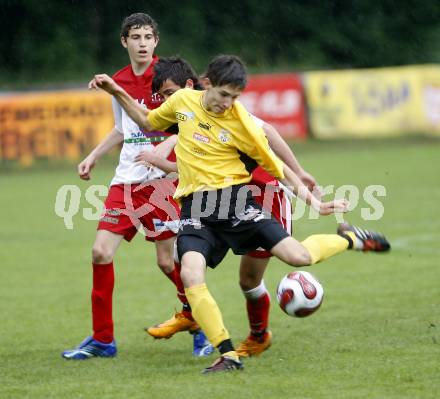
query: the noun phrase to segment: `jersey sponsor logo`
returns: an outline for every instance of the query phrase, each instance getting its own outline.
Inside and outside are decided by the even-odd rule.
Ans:
[[[199,122],[198,126],[202,129],[208,130],[208,132],[211,128],[212,127],[208,122],[204,123],[203,122]]]
[[[219,134],[218,136],[219,140],[223,143],[226,143],[230,141],[230,132],[224,129],[221,129]]]
[[[176,119],[179,121],[186,122],[184,121],[190,120],[194,120],[195,115],[194,112],[185,111],[181,112],[177,112],[176,110]]]
[[[196,132],[193,133],[193,138],[196,140],[200,141],[204,143],[208,143],[210,142],[210,138],[206,136]]]

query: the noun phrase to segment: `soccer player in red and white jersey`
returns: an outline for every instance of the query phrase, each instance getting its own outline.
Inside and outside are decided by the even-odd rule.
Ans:
[[[175,186],[172,180],[164,178],[166,173],[158,168],[139,166],[134,163],[136,156],[143,151],[152,152],[157,144],[166,139],[169,134],[159,131],[146,133],[129,117],[116,100],[112,99],[115,126],[109,134],[78,166],[78,172],[81,179],[89,180],[91,172],[99,158],[115,146],[123,143],[120,155],[120,159],[105,202],[105,209],[98,224],[96,237],[92,252],[93,279],[92,302],[93,335],[85,339],[77,348],[63,352],[63,358],[81,360],[93,357],[112,357],[116,355],[117,350],[114,338],[112,310],[112,296],[114,285],[114,275],[113,258],[122,240],[131,241],[142,224],[146,240],[155,243],[158,266],[175,285],[182,301],[187,323],[183,328],[197,330],[198,326],[192,318],[188,303],[183,293],[183,286],[179,273],[174,264],[173,250],[180,212],[179,207],[173,198]],[[159,41],[157,23],[147,14],[137,13],[129,16],[123,21],[120,36],[123,47],[127,49],[130,60],[130,64],[114,74],[113,78],[133,98],[150,109],[158,107],[162,101],[161,97],[152,93],[153,69],[159,58],[153,53]],[[212,347],[204,338],[204,334],[200,333],[197,340],[205,347],[203,353],[207,355]],[[169,159],[176,160],[173,152]]]
[[[240,286],[246,299],[246,305],[250,328],[250,334],[240,345],[237,349],[237,353],[242,357],[258,355],[270,346],[272,334],[268,329],[270,302],[270,296],[264,284],[263,276],[272,254],[268,251],[259,249],[241,257],[240,270]],[[258,188],[261,194],[254,195],[257,201],[283,225],[290,235],[291,234],[292,224],[291,217],[292,213],[291,202],[281,184],[262,168],[258,166],[252,173],[252,179],[249,185]],[[199,84],[198,79],[190,64],[180,57],[162,58],[155,66],[155,76],[153,80],[153,87],[165,100],[178,90],[185,87],[198,88]],[[254,117],[255,122],[262,127],[268,137],[271,147],[300,178],[309,187],[311,191],[317,187],[314,177],[303,169],[290,149],[274,127],[258,118]],[[160,165],[165,170],[169,172],[177,171],[176,165],[153,153],[141,153],[135,160]],[[171,328],[172,318],[170,320],[147,329],[148,333],[156,338],[169,338],[179,330]],[[176,141],[177,136],[173,136],[167,142]]]

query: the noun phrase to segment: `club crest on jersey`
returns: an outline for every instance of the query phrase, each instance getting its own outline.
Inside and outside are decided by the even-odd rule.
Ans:
[[[200,134],[196,132],[193,133],[193,138],[196,140],[200,141],[204,143],[208,143],[210,142],[210,138],[204,135]]]
[[[230,132],[224,129],[221,129],[219,134],[218,136],[219,140],[223,143],[230,141]]]
[[[182,122],[189,120],[194,120],[195,115],[194,112],[188,112],[190,111],[185,112],[185,111],[183,112],[176,112],[176,119],[179,121],[184,121]]]

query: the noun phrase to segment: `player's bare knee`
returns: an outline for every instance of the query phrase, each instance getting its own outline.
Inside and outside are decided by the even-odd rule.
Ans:
[[[312,261],[310,254],[309,255],[308,251],[301,251],[303,252],[299,253],[296,255],[297,259],[297,266],[307,266],[311,265]]]
[[[113,252],[104,246],[100,245],[95,245],[92,250],[92,257],[93,263],[100,264],[105,264],[110,263],[113,259]]]
[[[300,266],[306,266],[311,265],[312,261],[311,257],[307,250],[303,250],[305,251],[298,251],[288,257],[287,261],[290,265],[299,267]]]
[[[158,267],[165,273],[167,274],[172,272],[174,268],[174,263],[172,258],[166,257],[158,257],[157,262]]]

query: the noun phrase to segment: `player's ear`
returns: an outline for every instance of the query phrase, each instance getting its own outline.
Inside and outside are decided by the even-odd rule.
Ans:
[[[201,82],[201,83],[205,90],[206,89],[212,88],[212,85],[209,78],[205,77],[203,77],[200,82]]]
[[[194,83],[192,79],[187,79],[185,84],[185,88],[189,88],[192,89],[194,88]]]
[[[127,42],[126,37],[122,36],[121,37],[121,43],[124,48],[127,48],[128,44],[127,46]]]

